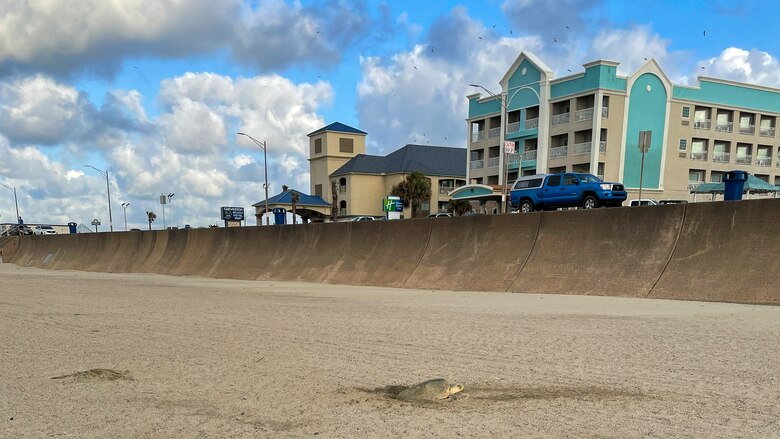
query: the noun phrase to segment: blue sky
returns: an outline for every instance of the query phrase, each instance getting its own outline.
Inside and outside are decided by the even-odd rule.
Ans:
[[[0,87],[0,183],[18,188],[21,215],[30,223],[88,223],[95,217],[107,225],[104,178],[83,164],[109,170],[115,230],[124,228],[120,203],[129,201],[128,227],[145,227],[145,211],[152,210],[161,217],[159,194],[174,192],[174,224],[200,226],[218,223],[219,206],[249,206],[262,199],[263,156],[253,144],[234,135],[241,130],[268,142],[270,193],[279,193],[283,184],[308,192],[307,133],[338,120],[368,132],[368,153],[385,154],[409,143],[466,146],[466,95],[476,91],[467,85],[475,82],[497,91],[499,79],[522,50],[534,52],[560,77],[583,70],[581,64],[600,58],[618,60],[620,73],[630,74],[648,58],[655,58],[674,82],[695,85],[698,74],[779,87],[780,81],[777,34],[780,5],[774,2],[676,2],[668,1],[502,0],[447,2],[174,0],[154,2],[138,0],[81,0],[52,2],[0,0]],[[15,215],[12,193],[0,187],[0,222],[11,221]]]

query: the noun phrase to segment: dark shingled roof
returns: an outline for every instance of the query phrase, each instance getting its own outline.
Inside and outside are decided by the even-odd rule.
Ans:
[[[435,176],[442,176],[465,177],[467,152],[465,148],[408,144],[385,157],[371,155],[359,154],[337,169],[331,176],[338,176],[352,173],[369,174],[387,174],[418,171],[426,175]]]
[[[288,189],[288,190],[269,198],[268,201],[269,204],[292,204],[292,199],[291,195],[293,191],[299,195],[298,206],[331,206],[331,203],[326,202],[325,200],[318,196],[308,195],[293,189]],[[264,200],[252,205],[253,207],[264,206],[266,200]]]
[[[334,122],[313,132],[308,134],[309,137],[324,132],[328,131],[335,132],[340,132],[356,134],[361,134],[366,135],[367,133],[358,129],[349,126],[339,122]]]

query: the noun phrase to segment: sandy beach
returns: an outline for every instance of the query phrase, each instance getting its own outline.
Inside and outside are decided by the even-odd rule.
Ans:
[[[426,291],[364,287],[38,270],[3,263],[0,267],[0,437],[134,437],[615,437],[780,437],[780,311],[779,307],[604,297]],[[411,404],[392,397],[395,387],[441,376],[466,388],[457,399]]]

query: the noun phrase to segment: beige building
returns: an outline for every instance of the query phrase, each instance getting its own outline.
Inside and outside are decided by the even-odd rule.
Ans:
[[[492,185],[504,184],[503,165],[507,159],[508,183],[521,175],[541,173],[582,172],[592,173],[606,180],[624,183],[632,199],[638,195],[641,171],[644,198],[693,200],[690,189],[704,182],[719,182],[725,170],[744,170],[772,184],[780,184],[778,161],[780,142],[776,133],[777,119],[780,115],[780,90],[701,76],[694,87],[674,85],[653,59],[628,76],[617,75],[618,62],[599,60],[583,65],[585,71],[557,79],[553,78],[553,71],[531,53],[521,53],[500,82],[501,92],[483,97],[480,92],[469,96],[468,139],[468,178],[471,183]],[[645,154],[643,172],[638,140],[640,131],[652,131],[651,149]],[[514,143],[519,153],[507,156],[501,152],[506,141]]]
[[[365,155],[365,132],[340,123],[334,123],[310,134],[310,173],[312,193],[332,202],[331,186],[336,188],[336,204],[338,208],[338,217],[344,219],[359,216],[385,217],[382,200],[391,193],[393,187],[405,179],[408,174],[415,171],[421,172],[430,180],[432,197],[421,206],[419,214],[427,214],[446,210],[449,199],[448,192],[465,184],[466,150],[461,148],[420,145],[407,145],[386,156]],[[407,218],[411,217],[411,209],[407,206],[402,214]]]

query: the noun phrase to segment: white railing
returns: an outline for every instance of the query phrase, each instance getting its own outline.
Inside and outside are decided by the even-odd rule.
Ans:
[[[742,134],[751,135],[755,134],[755,126],[753,125],[740,125],[739,129],[739,133]]]
[[[704,129],[709,130],[711,125],[711,120],[707,119],[705,120],[698,120],[694,121],[694,128],[697,129]]]
[[[733,122],[717,122],[716,125],[715,130],[719,132],[732,132],[733,130]]]
[[[496,127],[494,128],[490,128],[488,132],[488,138],[492,138],[499,137],[500,135],[500,127]]]
[[[707,151],[703,151],[699,152],[692,152],[691,155],[691,160],[693,160],[706,161],[708,155]]]
[[[579,155],[588,154],[591,152],[592,146],[592,142],[583,142],[585,143],[574,144],[573,147],[573,155]]]
[[[507,133],[511,133],[518,132],[519,130],[520,123],[519,121],[517,122],[513,122],[508,124],[507,127]]]
[[[599,152],[602,153],[606,153],[607,148],[606,141],[600,141],[599,144]]]
[[[537,150],[527,150],[529,151],[525,151],[523,158],[528,161],[537,159]]]
[[[346,186],[339,186],[339,188],[338,192],[342,194],[347,192],[345,191],[347,191]]]
[[[602,107],[601,112],[601,117],[604,118],[608,118],[609,112],[609,107]]]
[[[590,108],[583,109],[575,111],[575,121],[580,121],[589,120],[593,119],[594,112],[594,108],[590,106]]]
[[[695,189],[704,182],[701,181],[689,181],[688,184],[688,191],[693,190]]]
[[[765,128],[760,128],[759,135],[765,137],[774,137],[775,133],[775,128],[773,127],[769,127]]]
[[[740,155],[738,155],[735,160],[736,165],[737,164],[751,164],[752,162],[752,155],[738,156]]]
[[[718,163],[729,163],[730,159],[730,153],[726,152],[715,152],[713,155],[713,162]]]
[[[452,186],[439,186],[439,194],[443,194],[445,195],[454,190],[454,187]]]
[[[538,118],[534,118],[532,119],[527,119],[525,122],[525,129],[528,130],[538,128]]]
[[[771,166],[771,157],[757,157],[756,160],[756,165],[762,167],[767,167]]]
[[[482,160],[472,160],[470,164],[470,168],[471,170],[482,169],[484,166],[484,161]]]
[[[568,154],[568,146],[561,146],[559,147],[555,147],[550,149],[550,156],[551,158],[555,158],[566,157]]]
[[[552,116],[551,125],[554,126],[568,123],[570,119],[570,114],[568,113],[560,113],[562,114],[557,114]]]
[[[500,158],[498,157],[492,157],[487,160],[487,168],[498,167]]]
[[[481,131],[473,132],[472,135],[472,142],[482,140],[486,139],[485,138],[485,131],[483,130]]]

